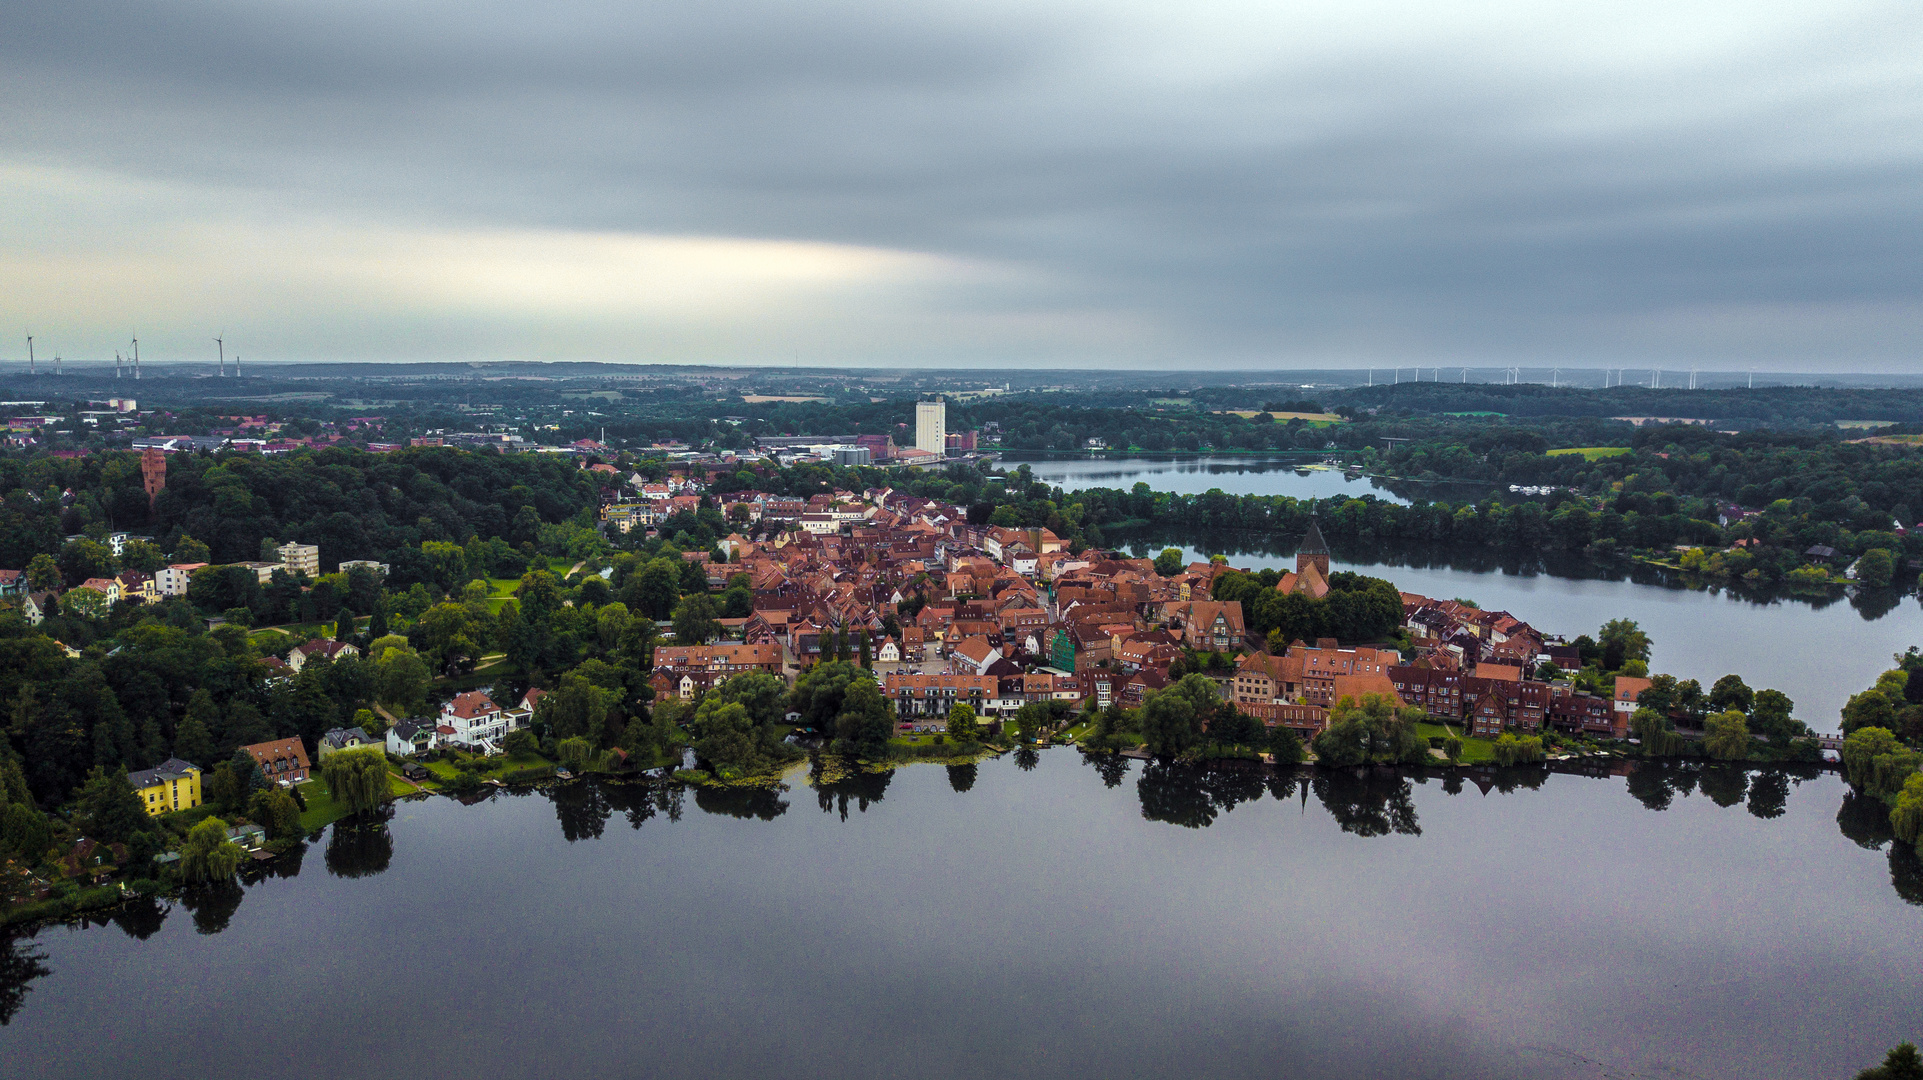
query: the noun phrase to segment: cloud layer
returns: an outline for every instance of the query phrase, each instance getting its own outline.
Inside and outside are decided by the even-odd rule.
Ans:
[[[1912,368],[1923,319],[1923,140],[1923,11],[1903,4],[1627,3],[1564,11],[1536,4],[782,4],[753,2],[553,5],[83,2],[10,7],[0,45],[0,321],[68,344],[67,356],[104,355],[129,334],[186,356],[223,328],[256,359],[526,358],[742,362],[1194,366],[1441,362],[1749,366],[1826,370]]]

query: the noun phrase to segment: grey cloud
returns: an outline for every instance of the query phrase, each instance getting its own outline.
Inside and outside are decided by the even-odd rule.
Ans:
[[[1910,363],[1923,318],[1923,193],[1917,155],[1919,17],[1898,5],[1846,5],[1703,52],[1671,51],[1656,33],[1633,55],[1580,56],[1584,29],[1463,49],[1459,41],[1412,42],[1388,20],[1319,48],[1277,30],[1272,60],[1243,40],[1211,39],[1169,73],[1129,12],[1098,7],[865,4],[378,5],[85,3],[10,7],[0,45],[0,158],[91,167],[184,185],[230,186],[263,205],[408,222],[694,234],[849,244],[937,254],[1028,271],[1020,286],[956,283],[954,308],[1017,320],[1037,314],[1109,313],[1144,330],[1129,344],[931,343],[947,359],[1040,348],[1033,361],[1220,362],[1487,360],[1882,366]],[[822,312],[838,340],[859,342],[862,316]]]

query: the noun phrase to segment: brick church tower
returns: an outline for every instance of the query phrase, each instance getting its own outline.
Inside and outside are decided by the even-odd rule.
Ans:
[[[144,487],[148,495],[151,509],[159,493],[164,490],[166,483],[166,456],[163,450],[153,448],[149,448],[142,451],[141,465]]]
[[[1296,553],[1296,573],[1301,576],[1311,564],[1315,566],[1321,577],[1326,580],[1330,572],[1330,552],[1313,514],[1311,523]]]

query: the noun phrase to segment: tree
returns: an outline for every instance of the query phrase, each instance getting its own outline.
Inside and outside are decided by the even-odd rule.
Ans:
[[[1913,1044],[1905,1042],[1890,1050],[1882,1064],[1862,1071],[1858,1074],[1856,1080],[1923,1080],[1923,1060]]]
[[[1893,578],[1895,567],[1895,559],[1889,550],[1882,548],[1873,548],[1863,553],[1855,564],[1856,580],[1868,587],[1879,588],[1888,586]]]
[[[844,662],[819,661],[798,678],[790,698],[791,709],[801,715],[800,724],[826,733],[832,732],[836,717],[840,715],[845,695],[857,679],[856,668]]]
[[[206,544],[187,535],[183,534],[174,545],[173,558],[176,562],[187,563],[209,563],[212,558],[210,550]]]
[[[293,796],[285,789],[275,788],[254,793],[249,802],[249,817],[267,829],[270,837],[277,840],[301,835],[300,808]]]
[[[972,706],[964,702],[957,702],[949,711],[945,733],[947,737],[965,745],[975,743],[979,738],[979,730],[975,711]]]
[[[1319,760],[1335,766],[1350,766],[1366,764],[1420,764],[1427,760],[1427,743],[1413,727],[1424,715],[1420,708],[1397,709],[1393,697],[1377,694],[1364,694],[1360,701],[1345,695],[1330,709],[1329,726],[1316,736],[1313,745]]]
[[[432,683],[432,674],[424,661],[410,648],[405,646],[403,639],[389,637],[381,640],[404,643],[379,649],[379,656],[375,663],[375,696],[378,701],[395,707],[404,715],[416,715],[424,710],[427,692]],[[370,648],[370,656],[379,645]]]
[[[1710,690],[1708,699],[1710,707],[1719,711],[1733,710],[1747,714],[1750,710],[1754,694],[1741,677],[1735,674],[1728,674],[1717,680]]]
[[[150,819],[141,800],[131,787],[123,771],[96,766],[89,775],[83,787],[77,793],[77,822],[89,837],[100,842],[125,842],[136,833],[147,830]]]
[[[1783,741],[1803,733],[1806,729],[1804,725],[1792,719],[1793,701],[1781,691],[1766,688],[1755,693],[1750,706],[1750,722],[1753,730],[1777,741]]]
[[[683,599],[674,609],[672,619],[676,645],[703,645],[719,636],[721,629],[718,619],[719,613],[714,600],[709,594],[704,592],[691,594]]]
[[[1732,709],[1708,717],[1705,726],[1706,734],[1705,749],[1713,757],[1725,760],[1739,760],[1748,758],[1752,748],[1745,715],[1738,710]]]
[[[35,592],[58,589],[62,583],[60,570],[52,555],[41,553],[34,556],[29,564],[27,574],[29,589]]]
[[[1632,715],[1630,722],[1631,732],[1641,743],[1645,757],[1668,757],[1680,754],[1683,740],[1673,729],[1665,712],[1644,705],[1638,707]]]
[[[166,559],[158,546],[145,540],[129,539],[123,545],[120,559],[123,567],[151,574],[165,566]]]
[[[1887,729],[1879,727],[1864,727],[1852,731],[1844,740],[1841,756],[1849,783],[1859,790],[1868,789],[1873,781],[1877,758],[1893,755],[1903,750],[1901,742]]]
[[[191,883],[221,883],[231,880],[245,856],[243,848],[227,839],[228,824],[220,818],[209,817],[196,824],[188,833],[181,849],[180,867],[184,879]]]
[[[1182,549],[1170,547],[1162,550],[1154,560],[1154,569],[1160,576],[1169,577],[1181,572],[1184,566]]]
[[[856,677],[851,680],[843,697],[841,709],[835,719],[835,748],[838,752],[872,760],[880,760],[886,756],[889,740],[894,736],[896,724],[893,705],[882,693],[871,677]]]
[[[788,689],[778,676],[763,672],[749,672],[731,678],[709,693],[721,701],[742,704],[756,725],[778,723],[785,719],[788,703]]]
[[[1642,631],[1636,622],[1626,619],[1614,619],[1605,623],[1599,632],[1599,639],[1603,652],[1602,665],[1605,671],[1619,671],[1624,661],[1630,659],[1649,660],[1651,643],[1647,634]]]
[[[1923,773],[1916,773],[1909,776],[1898,793],[1890,814],[1891,827],[1897,840],[1918,845],[1919,854],[1923,854]]]
[[[366,814],[378,810],[390,798],[386,757],[382,751],[372,748],[339,751],[330,755],[322,765],[322,776],[334,800],[346,808],[350,814]]]
[[[336,622],[334,640],[342,642],[350,642],[354,636],[356,631],[356,618],[351,609],[342,608]]]
[[[1215,683],[1205,675],[1193,674],[1145,697],[1140,713],[1141,733],[1150,752],[1159,756],[1176,756],[1199,742],[1204,728],[1215,713],[1220,698]]]
[[[1894,729],[1897,725],[1896,708],[1883,691],[1873,688],[1851,696],[1841,712],[1841,729],[1846,735],[1863,728]]]
[[[190,696],[186,713],[175,732],[174,756],[203,767],[215,760],[216,754],[212,731],[220,725],[220,711],[210,691],[202,687]]]
[[[544,696],[537,705],[534,721],[537,726],[549,731],[556,740],[578,737],[588,739],[598,750],[612,743],[619,733],[611,722],[610,708],[619,700],[619,694],[596,684],[578,669],[564,675],[555,691]]]
[[[1537,736],[1521,736],[1512,732],[1503,734],[1496,740],[1493,748],[1494,758],[1499,766],[1511,766],[1519,764],[1540,761],[1544,755],[1542,739]]]
[[[1269,744],[1274,762],[1277,766],[1298,764],[1304,760],[1306,753],[1300,737],[1289,727],[1279,724],[1270,731]]]

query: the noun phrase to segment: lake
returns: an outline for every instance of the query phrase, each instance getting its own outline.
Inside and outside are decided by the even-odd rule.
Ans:
[[[1601,779],[1526,770],[1410,783],[1393,773],[1323,774],[1309,782],[1086,761],[1058,748],[951,770],[934,764],[778,793],[669,794],[638,785],[400,804],[387,834],[312,844],[289,877],[269,877],[234,898],[121,916],[118,925],[48,929],[26,944],[52,973],[33,981],[0,1041],[0,1075],[71,1078],[711,1076],[856,1077],[1576,1077],[1847,1078],[1923,1027],[1923,875],[1913,854],[1874,850],[1873,819],[1837,813],[1847,790],[1834,775],[1669,767]]]
[[[1013,452],[1001,455],[998,462],[1011,471],[1026,463],[1037,480],[1072,492],[1088,488],[1130,489],[1137,482],[1147,482],[1153,490],[1195,495],[1217,488],[1228,494],[1285,495],[1302,498],[1358,497],[1369,494],[1387,502],[1406,504],[1411,500],[1389,489],[1385,482],[1363,477],[1350,477],[1341,471],[1320,469],[1299,473],[1295,469],[1316,462],[1314,454],[1285,457],[1228,456],[1139,457],[1115,455],[1071,457]],[[1418,489],[1427,487],[1435,498],[1479,495],[1487,485],[1414,485]]]

